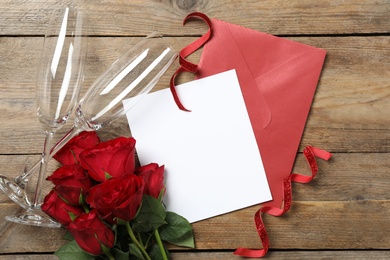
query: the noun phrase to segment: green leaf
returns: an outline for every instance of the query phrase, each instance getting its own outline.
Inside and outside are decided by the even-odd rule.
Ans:
[[[183,217],[173,212],[168,212],[165,219],[168,223],[168,225],[165,225],[160,228],[159,231],[162,240],[163,240],[178,246],[182,246],[187,247],[194,248],[194,241],[193,230],[191,224]]]
[[[160,201],[159,201],[153,197],[148,195],[144,195],[141,207],[132,224],[132,228],[137,232],[146,232],[153,231],[163,225],[168,223],[164,220],[166,217],[166,212]]]
[[[74,221],[77,216],[77,215],[70,211],[68,211],[68,214],[72,222]]]
[[[82,189],[81,189],[79,197],[79,203],[80,205],[84,204],[83,194]]]
[[[162,205],[160,201],[153,197],[148,195],[144,195],[143,198],[140,214],[152,214],[158,216],[162,219],[165,219],[166,215],[166,213],[165,209]]]
[[[158,216],[151,214],[140,214],[138,218],[136,220],[132,225],[133,230],[136,232],[146,232],[153,231],[158,228],[166,224],[167,224],[167,222],[159,216]]]
[[[132,243],[130,244],[129,245],[130,251],[130,255],[132,255],[136,257],[137,259],[141,260],[145,260],[145,259],[142,253],[138,247],[133,243]]]
[[[112,178],[112,177],[109,173],[105,172],[105,179],[107,180]]]
[[[112,251],[112,253],[116,260],[128,260],[129,258],[129,252],[125,252],[117,248],[113,248]]]
[[[74,238],[72,234],[68,231],[67,231],[63,237],[63,239],[70,241],[75,239]]]
[[[75,259],[82,260],[91,260],[96,259],[91,255],[82,250],[78,245],[75,240],[72,240],[57,250],[54,254],[62,260],[71,260]]]
[[[151,259],[156,260],[164,260],[164,259],[160,250],[159,246],[156,244],[154,244],[151,248],[148,253],[151,258]],[[167,251],[165,247],[164,248],[165,252],[168,257],[169,260],[169,254],[168,249]]]

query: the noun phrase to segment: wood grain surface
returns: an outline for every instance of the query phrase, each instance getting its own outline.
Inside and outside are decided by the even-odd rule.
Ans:
[[[324,49],[327,54],[322,74],[308,119],[294,167],[294,172],[308,173],[309,169],[301,152],[306,145],[313,145],[332,152],[334,157],[328,162],[319,161],[320,170],[316,178],[309,184],[293,184],[293,202],[291,210],[281,217],[264,216],[264,220],[272,245],[266,259],[390,259],[390,18],[390,0],[268,0],[264,1],[224,0],[84,0],[75,2],[76,6],[88,13],[91,25],[90,42],[83,91],[126,49],[152,31],[159,31],[173,47],[179,50],[208,30],[202,22],[194,20],[183,26],[181,21],[190,12],[199,11],[215,18]],[[43,34],[50,8],[64,6],[69,0],[0,0],[0,175],[17,176],[27,166],[38,160],[44,138],[35,113],[35,92],[36,70],[43,40]],[[253,216],[259,205],[193,224],[197,249],[187,250],[172,247],[172,259],[240,259],[232,254],[237,247],[262,248],[254,225]],[[22,210],[0,192],[0,259],[57,259],[51,254],[64,243],[64,230],[17,225],[3,220],[5,216]],[[124,117],[98,134],[104,139],[131,134]],[[175,63],[157,85],[157,89],[167,88],[170,77],[179,64]],[[190,60],[198,62],[202,50],[191,55]],[[193,75],[185,74],[178,81],[185,82],[193,79]],[[57,165],[52,162],[49,168],[54,170]]]

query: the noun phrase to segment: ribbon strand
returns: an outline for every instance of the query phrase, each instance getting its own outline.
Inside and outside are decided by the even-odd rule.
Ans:
[[[284,194],[283,209],[279,208],[268,206],[261,207],[255,214],[254,219],[256,227],[258,233],[263,247],[262,249],[257,249],[239,248],[233,253],[237,255],[250,258],[260,258],[266,255],[269,249],[270,244],[267,232],[264,224],[262,218],[263,212],[273,216],[280,216],[287,212],[291,208],[292,200],[292,182],[307,183],[311,181],[315,177],[318,172],[318,165],[315,157],[325,160],[329,160],[332,155],[328,152],[312,146],[307,146],[304,150],[304,155],[308,164],[309,164],[311,171],[311,176],[304,175],[296,173],[291,174],[288,178],[284,180],[283,187]]]
[[[185,111],[190,112],[190,110],[186,109],[181,102],[176,91],[175,86],[175,82],[176,76],[184,72],[190,72],[195,74],[198,70],[198,65],[191,62],[186,59],[187,57],[205,44],[209,40],[212,35],[212,26],[211,21],[205,14],[198,12],[193,12],[186,16],[183,22],[183,27],[187,21],[191,18],[199,18],[206,22],[209,28],[207,32],[199,38],[193,42],[182,49],[179,53],[179,62],[180,66],[174,73],[171,78],[170,83],[170,89],[176,104],[181,110]]]

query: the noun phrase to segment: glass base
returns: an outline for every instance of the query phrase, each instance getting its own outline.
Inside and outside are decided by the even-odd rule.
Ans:
[[[10,180],[5,176],[0,176],[0,188],[9,198],[22,207],[26,209],[30,208],[31,204],[28,199],[25,189],[22,188],[18,185],[12,180]]]
[[[23,213],[16,215],[11,216],[7,216],[4,218],[8,221],[20,224],[43,227],[57,228],[61,228],[61,224],[57,222],[43,212],[39,209],[32,209],[30,208]]]

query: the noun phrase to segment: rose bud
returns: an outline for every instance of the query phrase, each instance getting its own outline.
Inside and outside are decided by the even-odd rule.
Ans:
[[[64,200],[70,204],[76,205],[80,204],[80,200],[81,196],[85,196],[88,191],[92,187],[93,183],[92,180],[83,168],[77,164],[72,165],[66,165],[61,167],[54,171],[52,175],[46,179],[50,181],[55,185],[54,189]]]
[[[92,148],[86,149],[80,155],[80,160],[83,167],[94,180],[102,182],[111,177],[119,177],[123,175],[133,173],[135,168],[135,138],[130,138],[120,137],[109,141],[101,143]]]
[[[82,207],[77,206],[73,206],[67,203],[62,199],[59,196],[53,189],[45,198],[43,203],[41,207],[42,211],[53,218],[60,223],[65,226],[69,225],[72,221],[73,218],[83,213],[84,211]]]
[[[112,178],[91,188],[86,200],[91,207],[97,209],[101,216],[111,222],[116,217],[126,221],[133,219],[141,204],[143,194],[144,182],[143,178],[133,174],[129,174],[118,178]]]
[[[144,194],[146,194],[152,196],[157,199],[164,188],[164,166],[160,166],[156,163],[152,163],[141,167],[139,167],[135,170],[135,174],[144,178],[145,186],[144,190]]]
[[[114,232],[105,224],[100,220],[95,210],[93,210],[88,213],[84,213],[78,216],[67,228],[67,229],[73,236],[75,240],[82,249],[87,252],[93,255],[99,255],[103,253],[102,246],[109,248],[113,248],[115,240]]]
[[[88,148],[92,148],[99,143],[99,138],[94,130],[89,132],[85,131],[74,137],[59,150],[53,157],[55,159],[63,165],[69,165],[76,164],[80,162],[79,156],[81,152]]]

